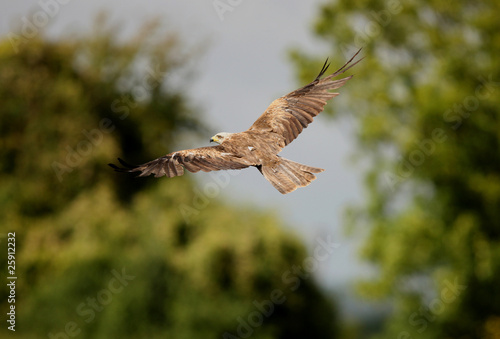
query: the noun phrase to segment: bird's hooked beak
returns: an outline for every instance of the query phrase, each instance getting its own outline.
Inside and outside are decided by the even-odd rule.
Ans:
[[[210,143],[215,142],[214,138],[210,138]]]

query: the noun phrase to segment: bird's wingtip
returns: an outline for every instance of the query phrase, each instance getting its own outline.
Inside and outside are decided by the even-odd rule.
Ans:
[[[108,167],[109,166],[118,172],[130,172],[131,170],[136,168],[137,166],[132,165],[126,162],[122,159],[121,158],[117,158],[118,162],[124,167],[120,167],[112,163],[108,163]]]

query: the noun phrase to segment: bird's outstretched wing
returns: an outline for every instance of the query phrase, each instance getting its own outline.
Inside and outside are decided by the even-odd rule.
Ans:
[[[338,88],[344,85],[352,76],[333,81],[333,78],[345,72],[362,60],[351,63],[361,50],[360,48],[356,54],[339,69],[331,75],[321,78],[329,67],[328,58],[316,79],[307,85],[273,101],[267,109],[254,123],[249,129],[249,131],[261,131],[266,133],[273,132],[283,136],[286,145],[293,141],[313,120],[315,116],[322,112],[327,101],[340,94],[330,91]]]
[[[153,174],[157,177],[165,176],[170,177],[180,176],[184,174],[184,168],[191,172],[195,173],[201,170],[205,172],[222,170],[237,169],[242,169],[251,165],[245,159],[231,153],[225,152],[224,146],[218,145],[219,146],[204,147],[179,151],[171,153],[141,165],[131,165],[119,158],[118,159],[123,167],[119,167],[113,164],[109,164],[115,171],[124,172],[140,172],[138,176],[143,177]]]

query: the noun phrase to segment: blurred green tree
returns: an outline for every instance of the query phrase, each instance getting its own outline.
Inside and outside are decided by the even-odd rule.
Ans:
[[[213,198],[214,188],[197,187],[188,175],[170,180],[135,179],[112,171],[106,164],[119,156],[143,162],[166,152],[185,133],[195,133],[204,130],[182,90],[172,90],[171,75],[180,80],[192,53],[181,45],[175,34],[162,32],[156,24],[148,25],[127,43],[117,43],[119,29],[99,20],[94,35],[56,41],[32,39],[13,49],[8,39],[0,42],[0,212],[3,218],[2,233],[16,232],[16,333],[25,338],[207,338],[303,338],[310,334],[319,338],[333,338],[336,330],[336,317],[333,307],[318,290],[312,279],[300,278],[291,268],[302,263],[307,254],[299,241],[282,230],[280,221],[269,212],[231,206]],[[8,310],[7,290],[0,290],[0,309]],[[227,174],[217,172],[219,183],[231,179]],[[6,255],[1,255],[0,266],[7,268]]]
[[[351,228],[370,232],[361,255],[380,269],[376,280],[362,283],[360,289],[364,296],[392,299],[395,308],[379,338],[500,338],[500,161],[500,38],[500,3],[496,1],[466,1],[456,2],[437,0],[424,2],[389,0],[335,0],[323,4],[314,27],[315,33],[331,46],[336,59],[344,60],[362,47],[365,58],[354,71],[359,80],[346,86],[340,100],[343,104],[342,117],[349,119],[355,132],[360,158],[369,160],[358,165],[369,167],[366,174],[367,201],[365,206],[351,209],[347,214]],[[301,75],[311,77],[321,60],[294,50],[292,56]]]

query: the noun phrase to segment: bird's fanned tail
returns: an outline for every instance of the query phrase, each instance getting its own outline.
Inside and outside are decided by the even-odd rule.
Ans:
[[[268,166],[263,166],[259,168],[264,177],[281,193],[284,194],[290,193],[300,187],[304,187],[310,184],[317,177],[312,173],[319,173],[324,171],[324,169],[309,166],[294,162],[284,158],[280,158],[280,162],[274,167]]]

